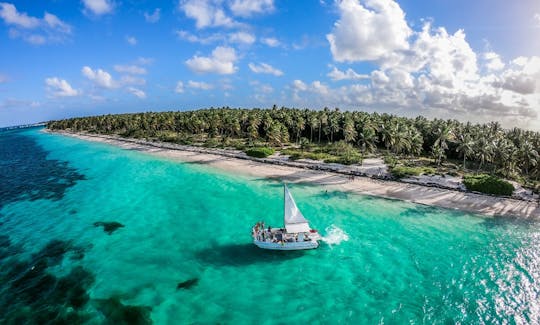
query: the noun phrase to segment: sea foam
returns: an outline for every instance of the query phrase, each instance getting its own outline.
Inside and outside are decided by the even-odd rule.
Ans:
[[[325,229],[326,233],[326,235],[322,237],[322,242],[323,240],[326,244],[333,245],[339,245],[341,242],[350,240],[349,239],[349,237],[347,233],[342,229],[334,225],[331,225]]]

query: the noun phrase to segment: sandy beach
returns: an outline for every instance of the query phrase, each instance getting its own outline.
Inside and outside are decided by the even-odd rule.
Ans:
[[[294,183],[306,183],[320,185],[329,189],[368,195],[404,200],[416,203],[452,209],[462,210],[489,216],[505,216],[532,219],[540,219],[540,208],[539,203],[508,198],[501,198],[485,195],[393,181],[373,179],[368,177],[355,177],[352,181],[350,176],[332,172],[302,168],[287,163],[287,166],[266,163],[242,157],[240,152],[236,153],[218,149],[212,149],[165,144],[101,135],[95,135],[64,132],[53,132],[60,134],[74,137],[85,140],[110,144],[129,150],[134,150],[179,161],[203,164],[222,169],[230,172],[271,179],[279,179]]]

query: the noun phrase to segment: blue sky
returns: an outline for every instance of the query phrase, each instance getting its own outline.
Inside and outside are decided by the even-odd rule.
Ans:
[[[420,115],[483,122],[495,119],[507,127],[516,126],[540,130],[540,2],[532,0],[511,1],[493,0],[435,0],[431,1],[353,0],[334,1],[228,0],[132,1],[127,0],[29,1],[0,2],[0,127],[66,117],[124,112],[178,110],[225,106],[250,108],[278,106],[319,108],[330,107],[385,112],[408,116]]]

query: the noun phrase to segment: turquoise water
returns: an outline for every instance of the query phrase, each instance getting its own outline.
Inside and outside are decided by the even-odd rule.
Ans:
[[[250,243],[250,226],[259,220],[278,227],[282,221],[282,188],[279,182],[230,174],[202,165],[173,162],[137,152],[41,132],[37,129],[0,132],[2,158],[2,193],[0,203],[0,322],[39,321],[39,314],[68,322],[153,322],[157,324],[207,323],[264,324],[304,323],[341,324],[378,323],[535,323],[540,321],[540,231],[536,222],[498,218],[484,218],[469,214],[396,201],[329,191],[322,187],[291,184],[290,189],[303,213],[326,238],[319,249],[305,252],[274,252],[259,250]],[[120,222],[123,226],[108,234],[94,222]],[[184,288],[177,288],[178,283],[194,280]]]

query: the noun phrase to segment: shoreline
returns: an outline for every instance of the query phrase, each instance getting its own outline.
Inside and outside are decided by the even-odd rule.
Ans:
[[[339,170],[334,166],[324,166],[265,158],[253,158],[238,150],[213,149],[125,138],[107,135],[45,130],[45,132],[78,138],[83,140],[108,144],[128,150],[134,150],[178,161],[203,164],[234,173],[239,173],[251,176],[286,180],[293,183],[304,183],[323,186],[340,191],[407,201],[413,203],[475,213],[488,216],[518,217],[528,219],[540,219],[540,207],[538,203],[510,198],[492,196],[437,187],[386,180],[376,179],[356,174],[352,171]],[[351,175],[359,176],[351,180]]]

